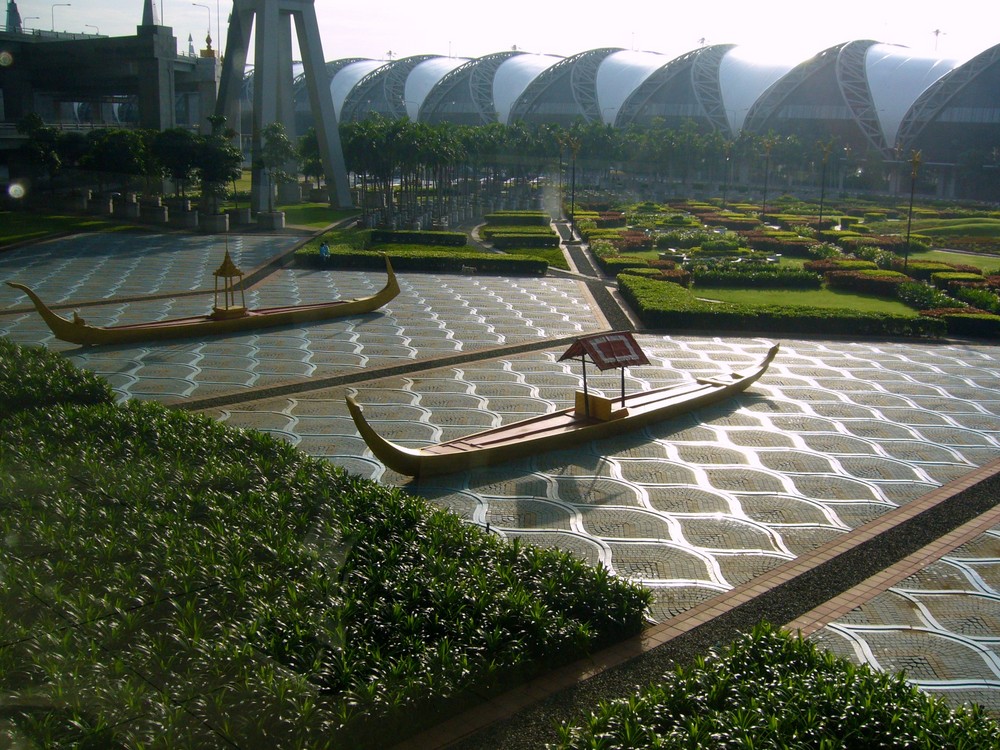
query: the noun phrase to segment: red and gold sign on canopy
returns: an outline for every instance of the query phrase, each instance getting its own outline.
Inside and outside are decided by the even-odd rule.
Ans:
[[[603,371],[608,369],[650,364],[647,358],[630,332],[613,332],[580,338],[560,357],[560,361],[573,358],[589,355],[598,368]]]

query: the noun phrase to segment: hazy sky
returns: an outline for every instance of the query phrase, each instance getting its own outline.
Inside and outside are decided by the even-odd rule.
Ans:
[[[771,53],[804,59],[830,46],[857,38],[909,46],[918,52],[965,59],[1000,42],[1000,11],[995,0],[841,0],[831,3],[807,3],[800,0],[717,0],[713,2],[573,0],[503,0],[487,3],[468,0],[380,0],[348,3],[338,0],[314,0],[326,60],[358,56],[377,60],[423,54],[476,57],[517,47],[525,51],[567,56],[602,46],[644,50],[675,56],[706,44],[731,43],[763,48]],[[143,0],[67,0],[68,4],[37,0],[17,0],[26,28],[131,36],[142,19]],[[190,34],[197,50],[203,47],[208,24],[217,50],[233,0],[206,0],[202,4],[183,0],[154,0],[163,25],[172,27],[181,51],[186,51]]]

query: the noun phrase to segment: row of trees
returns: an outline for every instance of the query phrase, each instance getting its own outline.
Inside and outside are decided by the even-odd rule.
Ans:
[[[18,131],[29,137],[21,150],[39,177],[45,177],[53,190],[59,175],[65,171],[83,172],[102,190],[111,187],[126,191],[141,183],[147,193],[157,192],[163,179],[172,180],[182,198],[193,184],[198,187],[203,211],[218,214],[220,200],[225,198],[227,187],[241,176],[244,162],[242,151],[231,143],[236,133],[226,127],[226,117],[210,116],[211,134],[201,135],[184,128],[174,128],[162,131],[138,129],[97,129],[87,132],[60,130],[47,126],[37,114],[31,114],[18,123]],[[296,160],[299,155],[278,122],[265,128],[260,164],[273,186],[296,178],[288,172],[288,164]]]
[[[432,125],[374,115],[366,120],[342,124],[340,130],[346,164],[361,197],[361,209],[405,213],[431,201],[435,212],[442,212],[448,200],[457,196],[472,200],[522,186],[539,175],[558,175],[561,182],[571,170],[581,185],[616,183],[634,184],[639,192],[655,194],[657,186],[673,186],[687,193],[697,192],[700,183],[712,191],[772,184],[777,191],[804,186],[819,189],[821,180],[840,189],[881,192],[898,182],[899,163],[886,162],[876,151],[859,151],[834,142],[806,143],[793,136],[743,134],[734,140],[699,128],[693,120],[676,129],[663,126],[620,128],[581,122],[570,127],[528,124],[465,126],[446,123]],[[148,183],[168,177],[183,191],[195,181],[212,211],[226,185],[239,176],[244,161],[223,118],[211,118],[212,133],[203,137],[181,128],[158,132],[129,129],[96,130],[86,134],[49,128],[34,114],[18,125],[29,137],[25,152],[38,171],[52,178],[68,167],[92,171],[99,179],[144,180]],[[295,178],[295,171],[318,183],[324,175],[314,129],[292,144],[279,123],[265,127],[260,165],[269,177],[269,194],[278,183]],[[931,189],[932,174],[921,172],[922,190]]]
[[[879,189],[859,184],[870,172],[883,182],[886,175],[877,160],[842,149],[830,174],[821,163],[831,144],[804,144],[794,137],[744,135],[729,141],[717,132],[702,132],[693,121],[676,130],[663,127],[616,129],[605,125],[580,123],[568,128],[528,124],[465,126],[448,123],[433,125],[377,116],[340,126],[347,167],[359,186],[363,211],[413,212],[418,202],[433,201],[436,214],[448,198],[457,195],[477,200],[484,196],[497,196],[503,189],[517,191],[539,175],[557,176],[561,184],[572,180],[582,186],[595,185],[633,186],[637,192],[649,194],[659,186],[675,185],[687,194],[700,182],[725,191],[729,185],[762,185],[770,178],[778,187],[808,184],[819,188],[820,174],[844,187]],[[316,140],[311,131],[303,141]]]

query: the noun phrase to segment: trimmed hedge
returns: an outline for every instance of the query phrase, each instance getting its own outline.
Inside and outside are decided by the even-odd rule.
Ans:
[[[950,270],[932,273],[930,279],[932,284],[937,288],[948,291],[956,288],[960,286],[968,286],[973,285],[986,286],[986,278],[980,274],[976,274]]]
[[[649,262],[642,258],[635,258],[615,255],[606,257],[596,256],[596,261],[604,273],[610,276],[614,276],[626,269],[643,268],[649,267]]]
[[[497,250],[504,250],[514,247],[528,247],[549,248],[558,247],[560,243],[560,237],[554,233],[539,234],[517,233],[502,233],[496,232],[489,235],[488,240]]]
[[[344,247],[333,247],[331,251],[329,260],[324,262],[317,252],[295,254],[296,265],[311,268],[335,268],[374,269],[385,268],[384,256],[388,255],[396,272],[458,273],[463,266],[475,268],[478,273],[518,276],[543,275],[548,271],[548,263],[541,259],[500,253],[486,253],[463,249],[452,251],[446,249],[391,247],[380,250],[357,250]]]
[[[822,277],[814,272],[761,264],[731,265],[702,270],[693,270],[692,277],[695,285],[701,287],[743,287],[758,288],[819,289],[822,284]]]
[[[517,225],[535,225],[548,226],[551,221],[550,216],[546,213],[538,211],[500,211],[485,215],[484,219],[487,224],[512,226]]]
[[[376,230],[370,232],[371,242],[375,244],[405,244],[435,246],[462,247],[467,244],[467,237],[465,233],[459,232],[426,231],[392,230]]]
[[[60,403],[70,403],[82,405],[112,404],[115,400],[114,392],[107,381],[87,371],[76,368],[65,358],[40,347],[21,347],[6,338],[0,338],[0,420],[28,408],[41,408]]]
[[[960,310],[948,309],[944,310],[925,310],[920,314],[931,319],[944,321],[947,326],[948,333],[953,335],[995,339],[1000,337],[1000,315],[961,309]]]
[[[947,331],[945,322],[928,317],[895,315],[843,309],[738,305],[730,303],[711,303],[698,300],[690,290],[669,282],[655,281],[627,274],[619,274],[618,285],[623,297],[647,327],[671,331],[684,330],[785,333],[801,334],[806,331],[816,335],[935,337],[943,336]]]
[[[761,622],[750,634],[739,635],[732,644],[662,675],[629,697],[599,703],[591,713],[559,728],[558,743],[546,746],[552,750],[584,750],[633,748],[743,750],[860,750],[865,749],[964,750],[1000,747],[1000,725],[981,707],[950,709],[943,699],[927,695],[906,681],[905,675],[877,671],[867,665],[858,666],[804,640]]]
[[[879,268],[874,261],[851,259],[824,258],[819,260],[809,261],[803,264],[804,269],[822,274],[831,271],[873,270]]]
[[[863,294],[871,294],[880,296],[897,297],[897,286],[911,281],[910,277],[903,273],[878,269],[873,270],[841,271],[832,271],[825,274],[826,283],[830,288],[843,289]]]

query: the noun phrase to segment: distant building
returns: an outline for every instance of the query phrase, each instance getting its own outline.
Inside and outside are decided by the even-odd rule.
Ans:
[[[828,142],[898,164],[920,150],[924,164],[943,173],[965,165],[1000,165],[1000,43],[967,59],[943,58],[869,40],[857,40],[830,47],[807,59],[776,62],[760,59],[748,48],[727,44],[705,46],[676,57],[617,48],[593,49],[566,58],[514,49],[472,59],[427,55],[388,60],[342,59],[325,63],[338,122],[361,121],[373,113],[427,123],[488,124],[546,124],[601,123],[615,128],[689,125],[733,139],[743,134],[796,135],[802,143]],[[114,38],[23,30],[13,0],[8,5],[7,30],[0,33],[0,48],[12,62],[0,67],[0,136],[29,111],[61,126],[131,124],[153,128],[184,126],[204,129],[214,104],[220,66],[210,47],[199,56],[179,55],[172,29],[157,25],[151,0],[144,0],[143,20],[135,37]],[[300,65],[294,67],[295,119],[290,136],[302,134],[314,122]],[[233,127],[246,137],[253,122],[253,74],[244,77]]]
[[[37,113],[46,123],[64,129],[110,127],[139,127],[160,130],[178,126],[209,132],[207,117],[214,113],[220,66],[210,46],[198,56],[179,55],[172,28],[157,25],[152,0],[144,0],[143,20],[132,37],[110,37],[93,34],[45,31],[23,27],[15,1],[8,1],[6,28],[0,32],[0,162],[5,166],[22,140],[16,132],[16,125],[26,114]]]

